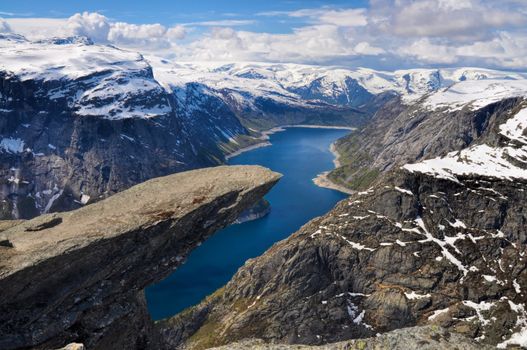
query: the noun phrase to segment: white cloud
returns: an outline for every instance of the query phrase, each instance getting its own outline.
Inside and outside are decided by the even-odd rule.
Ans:
[[[42,19],[10,18],[6,20],[8,27],[0,21],[0,31],[5,27],[34,39],[52,36],[85,35],[100,43],[110,43],[127,48],[182,60],[266,61],[326,64],[363,65],[372,67],[393,68],[413,66],[454,65],[477,65],[521,69],[527,65],[527,0],[500,0],[499,4],[491,0],[371,0],[368,8],[355,9],[321,8],[282,12],[261,13],[257,15],[278,17],[265,20],[291,22],[291,32],[283,34],[237,30],[236,27],[256,23],[249,19],[225,19],[189,23],[169,27],[159,24],[135,24],[113,21],[98,13],[79,13],[67,19]]]
[[[456,62],[458,59],[455,48],[440,44],[433,43],[427,38],[423,38],[407,46],[403,46],[396,50],[396,53],[403,57],[412,57],[424,62],[429,63],[451,64]]]
[[[297,41],[297,59],[311,61],[329,61],[328,56],[333,54],[336,62],[351,61],[369,65],[373,56],[384,56],[384,62],[393,62],[394,66],[413,65],[447,65],[462,64],[491,65],[495,67],[520,68],[524,67],[527,44],[524,39],[527,26],[527,1],[522,0],[411,0],[370,0],[370,6],[366,9],[340,9],[330,8],[306,9],[288,12],[280,11],[259,13],[260,16],[306,18],[309,24],[294,32],[297,34],[310,32],[313,36],[312,40],[301,41],[297,36],[290,38]],[[320,47],[318,55],[315,50],[309,50],[304,46],[311,43]],[[289,49],[269,56],[286,58]],[[336,30],[321,30],[320,25],[336,26]],[[348,45],[346,49],[338,49],[338,45]]]
[[[502,8],[498,2],[477,0],[421,0],[417,1],[411,0],[372,0],[371,15],[377,17],[377,25],[383,32],[403,37],[443,37],[451,40],[466,41],[487,38],[497,29],[520,27],[527,25],[527,15],[514,9]]]
[[[460,47],[457,50],[457,54],[461,57],[469,57],[479,59],[493,65],[510,68],[520,68],[525,69],[527,66],[527,35],[511,35],[510,33],[502,32],[499,36],[490,41],[473,43],[473,44]]]
[[[66,19],[34,18],[13,18],[5,20],[15,32],[22,34],[32,40],[42,39],[57,36],[87,36],[97,43],[111,43],[119,46],[128,47],[136,49],[168,49],[176,45],[176,41],[183,39],[188,31],[181,25],[168,28],[160,24],[143,24],[139,25],[122,22],[113,22],[106,17],[98,13],[81,12]]]
[[[172,27],[167,30],[166,35],[168,39],[173,41],[177,40],[181,40],[185,38],[187,31],[184,26],[180,25],[177,25]]]
[[[91,13],[85,12],[81,14],[78,13],[70,17],[67,21],[67,28],[73,35],[86,36],[97,42],[106,42],[108,39],[108,35],[110,31],[110,24],[108,19],[104,16],[97,13]]]
[[[290,17],[308,17],[314,22],[320,24],[329,24],[339,26],[348,26],[352,27],[359,26],[363,26],[367,25],[367,20],[366,9],[346,9],[342,10],[326,9],[305,9],[286,13]]]
[[[438,6],[440,9],[453,10],[469,9],[473,8],[473,5],[472,0],[438,0]]]
[[[221,60],[225,61],[236,60],[293,62],[316,63],[331,63],[340,58],[362,55],[380,55],[384,50],[369,43],[361,41],[355,41],[352,30],[334,25],[321,24],[295,28],[291,34],[279,34],[259,33],[243,31],[237,31],[231,28],[214,28],[203,37],[191,43],[179,57],[188,60]]]
[[[49,38],[55,36],[65,36],[70,35],[67,31],[66,27],[67,23],[67,19],[43,18],[9,18],[4,20],[9,24],[13,32],[24,35],[31,40],[35,40]]]
[[[375,47],[370,44],[371,43],[365,42],[360,42],[355,46],[354,50],[357,54],[366,55],[378,55],[382,54],[386,52],[385,50],[379,47]]]
[[[485,65],[506,68],[522,68],[527,66],[527,36],[513,36],[507,32],[502,32],[495,38],[489,41],[478,41],[470,44],[454,45],[447,45],[436,42],[426,38],[417,41],[409,45],[402,47],[396,51],[402,58],[407,57],[413,57],[418,61],[436,64],[463,64],[464,62],[477,63]]]

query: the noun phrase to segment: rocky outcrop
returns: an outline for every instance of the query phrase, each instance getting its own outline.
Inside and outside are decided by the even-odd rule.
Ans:
[[[59,348],[74,342],[83,344],[89,349],[158,349],[163,348],[146,308],[143,290],[147,286],[162,279],[183,263],[188,253],[215,231],[234,221],[242,211],[257,202],[278,180],[280,175],[258,166],[234,166],[210,168],[177,174],[148,181],[101,201],[71,212],[44,215],[12,226],[5,224],[0,235],[0,287],[2,294],[0,302],[0,349],[11,349],[33,347],[37,349]]]
[[[243,212],[240,215],[236,220],[235,223],[241,223],[256,220],[263,217],[267,216],[271,211],[271,205],[266,199],[262,199],[253,206],[247,209]]]
[[[427,326],[425,327],[414,327],[397,330],[385,333],[372,338],[360,339],[318,346],[281,344],[271,344],[265,343],[260,340],[249,340],[238,343],[232,343],[225,346],[214,348],[214,350],[388,350],[433,350],[446,349],[469,350],[483,350],[492,349],[492,347],[480,344],[468,338],[434,326]]]

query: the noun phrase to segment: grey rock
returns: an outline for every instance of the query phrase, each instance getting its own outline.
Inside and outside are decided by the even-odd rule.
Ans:
[[[212,349],[216,350],[385,350],[389,349],[394,350],[441,350],[446,349],[469,350],[480,350],[493,349],[493,347],[480,344],[471,339],[438,327],[425,326],[423,327],[414,327],[401,329],[389,332],[370,338],[352,340],[318,346],[282,344],[274,344],[266,343],[260,340],[248,340],[237,343],[233,343]]]
[[[58,348],[72,342],[81,342],[89,349],[125,349],[161,348],[160,343],[147,310],[143,291],[145,287],[164,278],[185,261],[189,252],[214,232],[234,221],[242,211],[259,200],[278,180],[280,175],[258,166],[224,166],[181,173],[148,181],[101,201],[71,212],[50,214],[17,224],[0,232],[0,240],[8,241],[11,247],[0,245],[0,288],[2,295],[0,302],[0,349],[11,349],[33,347],[39,349]]]

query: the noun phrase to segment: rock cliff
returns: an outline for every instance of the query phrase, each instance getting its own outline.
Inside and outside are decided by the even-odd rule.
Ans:
[[[2,54],[0,69],[0,190],[0,219],[31,218],[41,214],[78,208],[87,203],[99,200],[147,179],[189,169],[217,164],[216,158],[223,154],[218,148],[210,147],[207,153],[192,142],[182,120],[178,119],[172,107],[170,96],[153,77],[152,69],[140,55],[108,46],[93,45],[90,41],[30,42],[21,37],[0,35]],[[32,63],[20,67],[20,59]]]
[[[71,212],[44,215],[29,221],[4,223],[0,235],[0,288],[2,295],[0,302],[0,349],[32,348],[41,349],[58,348],[73,342],[82,343],[88,348],[105,349],[158,349],[163,346],[146,309],[143,290],[146,286],[162,279],[183,263],[188,253],[215,231],[234,221],[242,211],[258,201],[278,180],[280,175],[258,166],[235,166],[202,169],[150,180],[106,199]]]

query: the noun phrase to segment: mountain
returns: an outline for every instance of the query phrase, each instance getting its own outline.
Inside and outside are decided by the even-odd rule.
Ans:
[[[40,42],[30,42],[19,36],[5,35],[0,38],[1,53],[0,66],[0,133],[2,193],[1,218],[26,218],[53,211],[76,208],[152,177],[210,164],[205,156],[196,154],[183,124],[176,116],[171,106],[170,96],[153,77],[152,70],[141,55],[108,46],[93,45],[88,39],[72,38]]]
[[[0,218],[30,218],[43,213],[73,209],[108,196],[150,178],[175,172],[223,163],[227,154],[262,141],[261,130],[283,125],[300,124],[342,125],[358,127],[365,124],[375,112],[395,99],[409,105],[428,93],[445,89],[456,81],[469,82],[475,79],[494,79],[499,82],[523,82],[523,74],[469,68],[440,70],[417,70],[382,72],[361,68],[353,70],[340,68],[285,64],[243,63],[184,63],[148,56],[107,45],[97,45],[85,37],[56,38],[32,42],[17,34],[0,34],[0,176],[3,180],[1,187]]]
[[[527,347],[526,297],[527,273],[525,267],[527,214],[525,208],[527,188],[527,102],[524,81],[488,79],[479,81],[463,81],[411,100],[402,96],[386,103],[360,131],[338,141],[336,147],[342,154],[343,167],[336,170],[333,175],[341,184],[356,188],[356,192],[325,215],[312,220],[288,238],[277,243],[261,256],[247,261],[227,284],[199,304],[157,325],[167,341],[167,347],[203,348],[223,345],[256,337],[267,343],[310,344],[315,345],[370,337],[405,327],[422,326],[440,327],[473,339],[482,344],[499,347]]]
[[[521,102],[527,94],[527,80],[512,80],[486,79],[474,81],[463,81],[423,96],[416,100],[409,102],[401,98],[392,100],[380,108],[372,118],[369,124],[358,132],[337,141],[335,145],[340,157],[341,166],[330,173],[329,178],[335,182],[353,189],[366,189],[381,174],[398,166],[435,156],[445,156],[448,152],[459,151],[476,142],[484,133],[489,132],[490,115],[503,117],[509,107]],[[500,134],[497,129],[493,133]]]
[[[396,93],[406,101],[413,101],[425,95],[464,81],[500,80],[505,81],[527,79],[527,73],[507,72],[478,68],[413,69],[390,72],[373,70],[365,68],[349,69],[333,66],[314,66],[295,64],[279,64],[251,62],[241,63],[214,63],[208,62],[180,63],[176,66],[165,60],[152,58],[151,62],[157,71],[164,65],[171,66],[171,71],[179,76],[180,82],[189,81],[200,81],[219,90],[223,89],[234,92],[247,92],[243,102],[249,103],[247,99],[251,100],[257,97],[264,97],[278,100],[285,97],[296,98],[301,105],[306,100],[318,100],[333,104],[357,107],[361,106],[374,96],[388,92]],[[162,74],[158,79],[163,80]]]
[[[357,125],[361,125],[375,106],[376,97],[360,87],[360,104],[351,101],[352,92],[347,90],[326,90],[317,94],[310,92],[299,93],[302,87],[285,87],[282,81],[272,72],[280,68],[272,65],[230,64],[216,65],[209,63],[176,63],[156,57],[147,57],[154,70],[155,77],[167,90],[172,92],[186,113],[193,113],[197,108],[193,100],[188,101],[188,95],[194,95],[192,91],[198,87],[206,94],[221,99],[248,129],[267,129],[275,126],[291,124]],[[306,79],[318,79],[318,76],[310,76]],[[282,66],[281,69],[285,72],[288,66]],[[303,65],[296,68],[301,69]]]
[[[158,80],[150,63],[141,54],[103,45],[94,45],[89,39],[76,37],[31,42],[18,35],[3,33],[0,37],[0,148],[2,188],[1,193],[0,218],[30,218],[42,213],[72,209],[100,199],[150,178],[184,170],[223,163],[225,155],[240,148],[260,141],[258,132],[245,127],[236,103],[223,96],[218,90],[195,79],[177,88],[164,80]],[[270,102],[262,98],[258,102],[264,125],[280,124],[278,114],[286,110],[296,115],[283,122],[305,122],[307,113],[324,108],[329,116],[328,105],[315,102],[312,108],[293,99]],[[329,106],[339,113],[347,113],[349,109]],[[339,118],[336,122],[344,124],[350,122]]]

